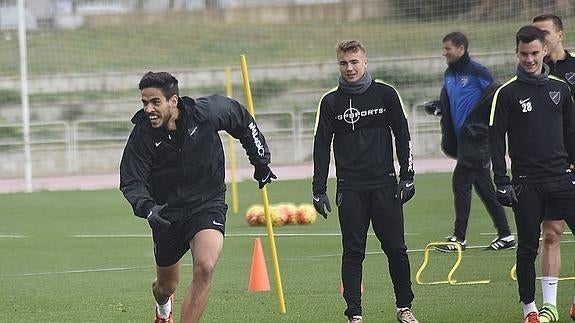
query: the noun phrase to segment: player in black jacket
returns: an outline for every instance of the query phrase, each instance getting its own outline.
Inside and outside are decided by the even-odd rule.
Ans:
[[[367,57],[364,47],[358,40],[338,42],[336,50],[340,71],[339,86],[325,94],[320,101],[317,115],[313,154],[314,164],[313,187],[313,201],[317,211],[327,219],[326,211],[331,211],[326,185],[330,161],[330,148],[333,144],[336,168],[337,186],[336,203],[339,209],[339,218],[343,246],[342,267],[343,295],[348,307],[344,313],[350,322],[362,322],[361,292],[362,268],[365,252],[367,233],[370,223],[388,259],[390,273],[396,298],[397,318],[400,322],[417,322],[411,311],[412,301],[414,297],[411,287],[409,259],[406,250],[402,204],[411,199],[415,193],[412,149],[408,125],[399,95],[393,87],[380,81],[373,81],[367,70]],[[398,185],[393,159],[393,138],[395,142],[400,169]]]
[[[541,322],[550,322],[559,321],[556,300],[561,264],[560,244],[565,225],[565,221],[554,214],[545,214],[542,224],[541,272],[541,276],[542,300],[543,304],[539,311]],[[548,53],[544,60],[546,64],[550,67],[550,74],[560,77],[567,82],[570,87],[572,97],[575,92],[575,58],[568,52],[564,49],[563,44],[564,34],[563,23],[560,17],[552,14],[543,14],[533,18],[533,25],[544,31]],[[575,301],[571,307],[571,315],[575,320]],[[571,232],[575,234],[575,227],[571,227]]]
[[[152,284],[153,295],[156,300],[156,322],[173,322],[172,307],[174,293],[180,278],[180,260],[190,249],[193,257],[193,278],[182,304],[181,322],[198,322],[207,303],[212,275],[222,249],[227,207],[225,200],[225,164],[223,150],[218,131],[223,129],[240,141],[255,168],[254,177],[259,183],[260,189],[276,177],[269,168],[270,154],[264,137],[250,114],[239,102],[217,95],[195,99],[179,96],[178,80],[166,72],[149,72],[141,78],[139,85],[143,106],[132,118],[134,126],[124,150],[120,166],[120,189],[131,205],[136,216],[146,218],[152,230],[157,277]]]
[[[490,120],[490,144],[497,197],[501,204],[513,208],[518,235],[516,267],[520,299],[522,303],[525,322],[540,322],[535,301],[535,262],[539,246],[540,224],[545,214],[553,214],[563,217],[568,221],[573,221],[575,206],[575,178],[570,169],[570,164],[575,154],[575,129],[573,101],[567,84],[560,79],[549,75],[549,67],[542,62],[547,50],[543,31],[533,26],[526,26],[519,29],[516,36],[516,50],[519,63],[516,76],[501,86],[497,91],[493,99]],[[508,140],[512,179],[507,176],[505,135]]]

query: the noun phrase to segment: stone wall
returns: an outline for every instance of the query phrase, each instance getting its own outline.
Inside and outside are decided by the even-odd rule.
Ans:
[[[85,23],[92,26],[120,24],[129,21],[149,23],[164,23],[175,16],[185,17],[200,22],[211,22],[217,21],[228,24],[247,23],[260,24],[283,24],[320,21],[356,21],[364,19],[389,17],[393,12],[388,0],[348,0],[340,3],[299,5],[287,5],[252,7],[242,7],[225,9],[161,12],[142,12],[121,14],[95,15],[85,17]]]

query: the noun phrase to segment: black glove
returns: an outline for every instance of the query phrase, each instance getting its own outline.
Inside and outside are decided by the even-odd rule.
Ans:
[[[424,102],[424,108],[426,113],[432,115],[436,116],[440,116],[442,114],[441,103],[439,100],[434,100],[436,101],[428,101]]]
[[[395,198],[400,200],[400,203],[403,204],[409,201],[415,194],[415,188],[413,180],[400,180],[397,187]]]
[[[259,185],[259,189],[262,189],[264,186],[272,181],[272,179],[277,179],[277,177],[271,170],[268,165],[256,165],[255,168],[253,177],[257,181]]]
[[[518,202],[518,200],[514,189],[512,185],[511,184],[508,184],[504,185],[497,185],[496,191],[496,195],[497,199],[501,205],[508,207],[511,207],[513,204]]]
[[[325,210],[325,209],[329,212],[331,212],[331,208],[328,196],[325,194],[319,194],[313,196],[313,204],[316,211],[317,212],[322,215],[326,220],[328,216]]]
[[[164,205],[156,205],[150,209],[149,214],[148,212],[147,218],[149,225],[153,230],[162,231],[170,227],[171,223],[167,220],[161,217],[162,210],[168,205],[166,204],[162,204]]]

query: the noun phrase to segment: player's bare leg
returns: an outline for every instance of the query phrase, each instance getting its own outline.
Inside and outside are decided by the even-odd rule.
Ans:
[[[544,220],[542,224],[542,230],[543,242],[541,248],[541,262],[542,270],[541,285],[543,300],[543,305],[539,310],[540,322],[555,322],[559,320],[559,314],[557,308],[557,293],[561,263],[560,246],[561,237],[564,229],[564,220]]]
[[[180,323],[195,323],[199,322],[208,301],[213,272],[223,247],[223,236],[221,232],[213,229],[199,231],[190,242],[190,248],[192,252],[193,262],[193,278],[182,304],[181,319]]]
[[[179,262],[175,264],[167,267],[156,267],[156,279],[152,283],[152,292],[157,304],[163,305],[169,302],[170,297],[175,291],[179,282],[180,268],[180,264]],[[163,314],[166,318],[169,313],[170,317],[172,309],[170,310],[166,309],[167,312]],[[159,315],[157,311],[155,315]]]
[[[541,268],[542,272],[542,276],[559,277],[561,264],[560,249],[560,243],[565,224],[563,220],[545,220],[542,224],[542,237],[543,241],[542,246]]]

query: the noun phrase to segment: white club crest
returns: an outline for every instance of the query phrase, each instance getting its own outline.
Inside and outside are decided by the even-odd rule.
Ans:
[[[556,105],[558,105],[561,98],[560,93],[561,92],[555,91],[551,92],[549,92],[549,95],[551,99],[555,104]]]

